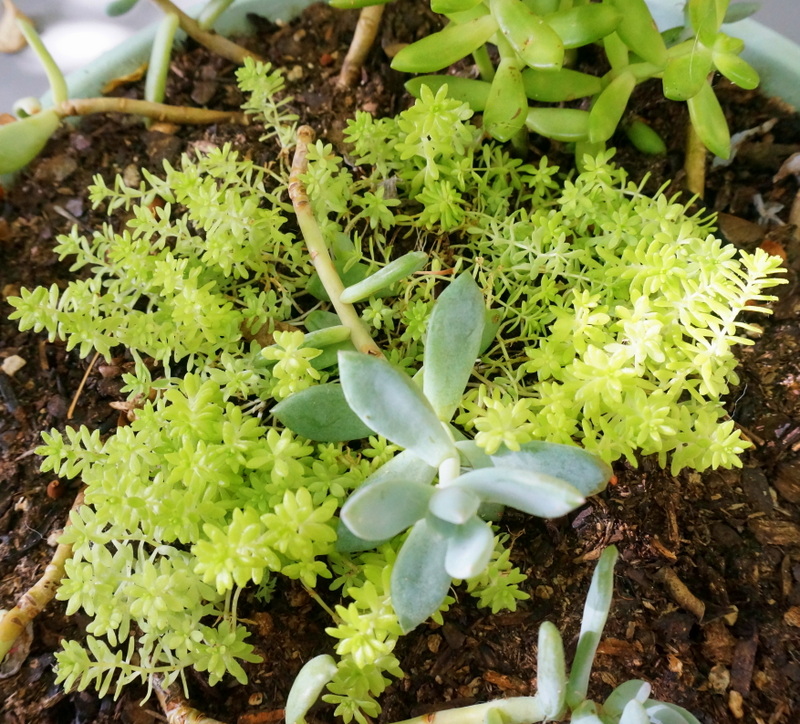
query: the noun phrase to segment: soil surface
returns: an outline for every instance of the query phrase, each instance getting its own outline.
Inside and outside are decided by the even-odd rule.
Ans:
[[[569,517],[548,523],[511,513],[502,521],[513,538],[513,560],[529,577],[523,588],[533,596],[511,614],[488,615],[462,595],[440,625],[425,624],[401,640],[397,653],[407,676],[384,693],[382,723],[425,712],[535,691],[536,633],[543,619],[553,621],[563,633],[571,657],[593,563],[604,546],[615,542],[621,550],[613,608],[597,658],[589,692],[600,701],[616,684],[633,677],[650,681],[655,697],[685,706],[705,724],[800,722],[800,289],[800,243],[794,226],[776,223],[799,217],[800,208],[791,211],[798,183],[793,175],[773,180],[782,163],[800,148],[800,120],[778,104],[718,82],[732,129],[751,129],[775,117],[778,123],[745,142],[731,166],[709,171],[706,205],[719,213],[724,236],[747,249],[760,245],[785,256],[788,278],[772,317],[754,319],[765,330],[752,346],[741,349],[741,383],[728,400],[730,414],[753,444],[741,470],[671,476],[646,458],[637,469],[616,465],[617,483]],[[238,127],[144,129],[137,120],[102,115],[60,132],[44,154],[0,198],[0,362],[17,355],[27,363],[12,375],[0,372],[0,604],[9,607],[41,575],[77,490],[76,485],[39,472],[35,449],[41,430],[84,424],[108,434],[117,425],[120,375],[126,356],[91,369],[71,417],[68,411],[89,362],[32,332],[20,333],[6,317],[10,309],[4,300],[24,286],[64,284],[70,277],[68,265],[51,254],[55,237],[75,224],[87,231],[101,223],[85,196],[92,175],[100,170],[107,181],[143,166],[155,171],[195,146],[229,142],[263,163],[272,149],[258,142],[259,129]],[[409,42],[436,27],[437,19],[409,1],[389,4],[380,42],[372,52],[357,88],[338,91],[334,82],[357,16],[316,5],[285,28],[260,20],[258,35],[243,42],[288,71],[297,113],[325,139],[340,146],[343,125],[356,109],[392,115],[408,105],[400,75],[390,70],[388,54],[397,42]],[[267,612],[245,595],[239,613],[253,622],[253,640],[265,663],[246,666],[251,683],[243,687],[228,679],[211,689],[200,676],[190,677],[191,702],[210,716],[241,724],[278,721],[293,677],[306,659],[331,650],[326,614],[298,587],[283,583]],[[143,690],[129,689],[116,701],[89,693],[65,693],[53,684],[53,653],[62,637],[78,636],[87,619],[79,615],[65,618],[63,604],[54,601],[35,622],[32,651],[18,674],[0,681],[0,721],[10,724],[95,723],[149,724],[164,720],[154,698],[140,706]],[[680,187],[686,114],[683,105],[665,102],[655,86],[638,89],[634,108],[668,139],[669,154],[654,160],[637,155],[620,136],[618,158],[637,178],[650,171],[654,189],[670,178]],[[242,101],[229,64],[192,45],[174,61],[168,94],[172,102],[233,109]],[[561,149],[535,139],[530,152],[569,164]],[[320,706],[309,721],[333,722],[331,710]],[[139,98],[141,83],[121,86],[115,93]],[[761,194],[761,212],[752,200]]]

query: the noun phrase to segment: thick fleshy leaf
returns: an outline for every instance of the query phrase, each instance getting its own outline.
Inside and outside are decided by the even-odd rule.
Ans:
[[[585,603],[577,649],[574,657],[567,688],[567,704],[572,710],[586,699],[589,678],[598,644],[607,619],[613,593],[614,568],[618,555],[616,547],[612,545],[607,547],[602,553],[595,569]]]
[[[345,398],[341,385],[334,383],[313,386],[289,396],[273,408],[272,412],[279,421],[292,431],[309,439],[324,442],[339,442],[360,439],[370,436],[373,432],[350,407]]]
[[[428,322],[425,342],[423,391],[440,420],[449,421],[460,401],[478,355],[485,323],[486,309],[483,296],[474,280],[464,272],[442,292],[435,304]]]
[[[433,11],[440,14],[448,14],[467,11],[479,4],[483,0],[431,0],[430,6]]]
[[[611,5],[601,4],[589,4],[556,12],[545,17],[546,21],[561,39],[565,48],[576,48],[590,44],[606,36],[615,30],[621,19],[619,11]]]
[[[725,115],[711,86],[707,81],[696,95],[687,101],[691,121],[700,139],[710,151],[721,158],[726,159],[730,156],[730,134]]]
[[[589,142],[594,143],[602,143],[611,138],[620,122],[637,81],[633,74],[628,72],[623,72],[611,81],[596,99],[590,112],[589,129]]]
[[[105,11],[108,16],[115,17],[126,13],[134,7],[139,0],[115,0],[108,4]]]
[[[522,74],[525,91],[528,98],[540,102],[559,102],[572,100],[598,94],[602,89],[602,80],[598,77],[567,68],[563,68],[557,71],[545,71],[533,69],[526,69]]]
[[[664,702],[652,700],[648,700],[644,706],[651,724],[701,724],[695,716],[685,709],[679,706]]]
[[[558,141],[569,142],[577,142],[588,138],[589,122],[589,112],[577,109],[563,108],[531,108],[528,112],[526,118],[526,124],[529,129],[541,135]]]
[[[400,280],[418,271],[424,267],[428,259],[428,255],[421,251],[410,252],[391,262],[377,272],[366,277],[359,282],[344,289],[340,296],[341,301],[350,304],[360,301],[374,295],[379,291],[387,289]]]
[[[649,683],[641,680],[630,680],[621,684],[612,691],[603,704],[603,713],[607,715],[612,719],[618,719],[628,702],[632,700],[636,700],[642,703],[646,702],[651,692],[651,687]]]
[[[447,547],[445,537],[431,526],[424,518],[415,524],[400,551],[393,567],[390,586],[391,590],[392,603],[403,631],[407,633],[426,620],[439,609],[446,596],[452,581],[445,568],[445,559]]]
[[[666,144],[659,134],[649,125],[638,119],[624,126],[624,130],[628,138],[638,151],[646,154],[657,155],[666,153]]]
[[[368,540],[360,538],[350,531],[346,524],[339,520],[337,527],[337,537],[335,547],[338,552],[345,553],[352,553],[370,550],[374,549],[390,540],[390,538],[383,538],[379,540]]]
[[[758,85],[760,80],[758,72],[748,63],[737,55],[726,53],[720,53],[714,52],[713,57],[714,63],[719,71],[732,82],[744,89],[755,89]]]
[[[563,641],[560,633],[555,625],[546,621],[541,624],[538,634],[537,669],[537,695],[541,701],[544,711],[544,721],[557,721],[563,718],[564,713],[567,682]]]
[[[431,514],[441,519],[457,525],[464,524],[477,513],[481,503],[480,498],[474,493],[456,486],[438,487],[429,499],[428,508]]]
[[[411,73],[426,73],[443,69],[470,54],[486,43],[497,30],[497,22],[490,14],[486,14],[464,23],[451,23],[441,31],[429,35],[399,51],[392,61],[391,67],[396,70]]]
[[[391,441],[407,449],[430,465],[436,467],[447,458],[456,454],[453,442],[423,393],[408,376],[385,360],[354,352],[342,352],[339,356],[339,368],[342,387],[348,404],[367,426]]]
[[[437,470],[409,452],[404,451],[379,468],[351,495],[342,507],[340,518],[355,535],[364,540],[388,539],[401,532],[427,515],[429,501],[435,491],[431,485]]]
[[[484,128],[491,137],[502,142],[510,140],[524,128],[528,104],[520,68],[516,59],[504,58],[500,62],[492,82],[489,96],[484,113]]]
[[[577,489],[564,480],[544,473],[519,469],[494,467],[475,470],[463,474],[451,484],[476,493],[482,501],[513,507],[523,512],[543,518],[557,518],[573,510],[583,503],[584,499]]]
[[[533,68],[548,69],[560,69],[564,59],[564,46],[559,36],[545,20],[529,10],[521,0],[491,0],[491,10],[503,34],[525,64]]]
[[[688,0],[686,8],[690,25],[701,43],[711,45],[722,24],[729,0]]]
[[[358,262],[346,268],[346,262],[337,260],[333,263],[344,285],[349,286],[356,284],[364,279],[369,273],[369,266],[362,262]],[[327,291],[315,271],[310,278],[306,286],[306,290],[313,296],[321,301],[331,301]]]
[[[687,100],[697,94],[702,88],[713,66],[713,60],[711,51],[703,45],[693,45],[691,51],[671,56],[666,65],[662,78],[663,92],[667,99],[679,101]]]
[[[341,321],[338,315],[332,312],[321,310],[314,310],[305,317],[304,323],[307,330],[311,332],[326,328],[340,325]]]
[[[597,705],[591,700],[582,701],[572,712],[570,718],[570,724],[606,724],[600,717],[597,710]]]
[[[445,560],[445,568],[448,574],[453,578],[465,580],[481,574],[488,566],[494,547],[494,535],[489,524],[477,518],[472,518],[469,522],[458,527],[454,535],[449,536],[447,540],[447,552]]]
[[[61,120],[56,111],[49,109],[23,119],[0,126],[0,174],[12,173],[23,168],[39,154],[50,138],[60,125]]]
[[[597,494],[605,489],[613,474],[611,467],[597,456],[577,446],[541,441],[532,441],[521,445],[520,451],[510,451],[504,448],[499,452],[491,457],[492,463],[497,467],[518,469],[542,473],[567,481],[585,497]]]
[[[611,0],[611,4],[619,11],[621,18],[615,32],[628,48],[642,58],[660,67],[665,65],[667,58],[667,49],[648,8],[645,0]]]
[[[723,24],[727,24],[734,23],[751,16],[761,8],[762,2],[736,2],[728,7],[724,17]]]
[[[423,85],[427,85],[434,95],[443,85],[447,85],[447,96],[461,102],[466,102],[473,111],[480,112],[484,110],[490,93],[491,84],[485,81],[465,78],[448,75],[427,75],[410,79],[405,84],[406,90],[416,98],[420,98],[420,90]]]
[[[474,469],[493,466],[494,464],[490,456],[486,455],[483,449],[471,440],[464,440],[456,442],[456,447],[462,459],[462,467],[465,467]]]
[[[305,664],[298,673],[291,687],[285,706],[285,718],[286,724],[302,724],[305,720],[305,715],[316,702],[322,690],[337,672],[338,668],[334,660],[330,655],[325,654],[314,657]]]
[[[636,700],[631,700],[625,707],[619,719],[619,724],[651,724],[650,718],[642,703]]]

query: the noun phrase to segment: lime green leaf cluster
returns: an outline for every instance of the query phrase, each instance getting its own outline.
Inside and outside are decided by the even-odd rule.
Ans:
[[[428,73],[441,70],[472,53],[483,77],[479,80],[457,78],[447,75],[433,75],[411,80],[406,87],[419,98],[426,86],[435,91],[449,83],[452,96],[468,103],[474,111],[484,113],[484,131],[499,141],[517,140],[525,128],[556,140],[576,143],[578,158],[588,149],[601,150],[620,125],[635,87],[649,78],[661,78],[666,99],[687,102],[692,123],[702,141],[716,155],[727,158],[731,147],[727,122],[709,80],[715,70],[745,89],[757,87],[758,73],[740,56],[745,43],[720,31],[730,0],[687,0],[687,27],[661,35],[644,0],[603,0],[599,2],[495,0],[478,4],[472,0],[431,1],[432,9],[447,16],[448,26],[403,48],[392,61],[393,68],[410,73]],[[569,68],[568,50],[601,42],[611,68],[601,78]],[[639,120],[639,129],[631,136],[645,152],[658,152],[660,147],[651,128],[644,131]],[[585,108],[538,105],[542,103],[559,104],[585,97]],[[497,47],[499,59],[494,67],[485,48],[489,42]],[[663,36],[674,38],[674,45],[668,47]]]
[[[166,164],[164,180],[147,173],[138,188],[130,188],[118,176],[112,188],[98,175],[91,193],[94,205],[105,204],[109,213],[128,208],[134,216],[119,234],[110,225],[86,238],[75,227],[71,234],[59,237],[56,250],[60,257],[74,256],[73,270],[88,267],[94,273],[89,279],[72,281],[63,292],[56,287],[22,290],[20,297],[10,300],[21,328],[47,329],[51,339],[66,338],[68,348],[78,347],[83,357],[93,348],[108,358],[116,345],[123,345],[166,365],[183,360],[189,369],[211,365],[222,355],[239,356],[245,334],[286,319],[291,312],[293,291],[307,282],[310,266],[292,237],[281,229],[286,222],[276,197],[268,190],[266,174],[226,146],[194,161],[185,158],[180,170]],[[251,393],[267,375],[264,363],[255,363],[256,376],[247,380],[241,369],[231,391]],[[264,277],[275,281],[273,289],[260,288],[248,280]]]
[[[493,384],[473,390],[458,421],[476,434],[476,441],[489,452],[502,443],[510,447],[537,438],[567,443],[574,438],[609,461],[625,456],[635,465],[636,453],[658,453],[663,466],[672,453],[672,471],[688,466],[698,469],[735,465],[746,444],[726,418],[721,399],[738,380],[732,346],[747,343],[752,324],[737,319],[743,313],[765,312],[766,290],[779,282],[780,260],[758,249],[753,255],[727,246],[709,233],[709,220],[689,216],[684,206],[659,194],[654,201],[626,179],[625,172],[608,164],[608,155],[586,160],[586,169],[539,207],[519,209],[506,220],[478,217],[460,254],[477,264],[477,275],[504,310],[503,357],[484,357],[485,375]]]

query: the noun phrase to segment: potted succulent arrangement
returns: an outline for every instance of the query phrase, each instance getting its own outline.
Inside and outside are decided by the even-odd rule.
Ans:
[[[748,139],[791,124],[789,111],[772,105],[731,137],[728,92],[752,93],[760,77],[727,27],[748,10],[723,0],[690,0],[674,26],[658,29],[644,0],[438,0],[428,5],[345,5],[359,15],[313,6],[293,24],[261,21],[261,40],[228,41],[209,30],[219,17],[254,4],[211,1],[195,20],[160,0],[165,15],[155,34],[144,92],[77,100],[28,24],[21,27],[49,70],[53,96],[21,107],[22,119],[0,127],[0,172],[26,171],[8,190],[0,241],[29,255],[2,289],[15,331],[3,349],[4,467],[17,476],[2,500],[4,570],[0,649],[8,721],[143,721],[153,692],[169,721],[318,721],[680,723],[791,720],[800,614],[795,412],[774,390],[794,389],[794,236],[765,236],[744,218],[733,182]],[[73,189],[77,153],[89,150],[110,126],[62,128],[66,116],[118,113],[119,134],[132,153],[101,149],[89,183]],[[789,182],[798,172],[787,149],[762,148],[758,163]],[[214,54],[172,57],[178,27]],[[222,111],[189,108],[181,94],[228,104]],[[36,386],[65,379],[73,404]],[[738,247],[714,236],[719,209]],[[39,200],[41,222],[20,207],[25,193]],[[761,217],[777,217],[776,200],[759,196]],[[59,163],[36,157],[62,142]],[[143,131],[125,112],[156,122]],[[172,124],[212,124],[194,134]],[[791,197],[787,182],[773,196]]]

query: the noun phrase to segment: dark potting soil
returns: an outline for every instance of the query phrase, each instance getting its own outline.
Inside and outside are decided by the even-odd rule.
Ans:
[[[730,396],[728,411],[752,444],[741,470],[672,476],[645,458],[638,469],[616,464],[617,483],[572,515],[549,523],[511,512],[502,520],[513,541],[513,560],[529,578],[523,586],[532,596],[514,613],[491,615],[460,594],[441,626],[426,623],[401,640],[397,652],[406,675],[383,694],[381,723],[439,709],[536,691],[536,630],[545,618],[560,627],[571,657],[593,564],[604,546],[615,542],[620,549],[614,603],[596,661],[589,692],[599,701],[619,682],[636,677],[652,683],[654,696],[687,707],[705,724],[791,724],[800,720],[800,297],[800,242],[794,225],[760,224],[753,196],[760,193],[766,209],[782,203],[781,220],[798,218],[790,213],[798,185],[794,176],[772,180],[784,160],[800,149],[800,120],[779,104],[717,82],[733,130],[751,129],[775,117],[778,123],[744,143],[731,166],[709,171],[706,205],[720,214],[721,229],[728,240],[749,250],[758,245],[785,255],[789,283],[781,288],[773,317],[755,319],[765,330],[752,347],[741,348],[741,384]],[[69,261],[59,262],[51,252],[55,237],[77,224],[86,232],[104,222],[85,197],[93,174],[135,173],[142,166],[158,172],[164,159],[175,163],[184,151],[227,142],[262,164],[274,159],[274,147],[258,142],[258,128],[233,126],[145,129],[137,120],[112,116],[89,117],[76,129],[64,128],[12,188],[2,191],[0,225],[0,360],[16,354],[27,363],[12,376],[0,372],[0,602],[8,608],[41,575],[77,490],[77,483],[40,473],[34,450],[41,430],[84,424],[108,434],[119,423],[120,375],[130,360],[124,355],[93,367],[70,419],[67,412],[89,362],[38,334],[17,331],[4,300],[24,286],[63,284],[70,278]],[[340,147],[343,125],[357,108],[385,116],[408,106],[400,75],[390,69],[386,50],[434,30],[438,21],[418,4],[401,0],[388,6],[382,34],[355,89],[340,92],[334,82],[357,16],[316,5],[284,28],[259,20],[257,36],[243,42],[288,71],[297,113],[325,139]],[[332,650],[327,615],[297,585],[282,582],[268,610],[244,594],[240,614],[252,622],[252,639],[265,662],[246,666],[250,682],[244,687],[228,678],[212,689],[201,676],[189,676],[192,703],[208,715],[241,724],[278,721],[295,673],[311,656]],[[62,638],[80,636],[86,616],[65,617],[63,604],[54,601],[36,621],[32,652],[19,673],[0,682],[0,720],[8,724],[109,723],[149,724],[163,719],[154,698],[141,706],[142,689],[127,689],[117,701],[90,693],[65,693],[53,684],[53,654]],[[617,158],[636,179],[651,172],[653,190],[669,179],[680,189],[686,116],[684,105],[663,101],[656,84],[638,89],[634,106],[668,141],[669,153],[657,158],[640,156],[619,136]],[[169,86],[170,102],[233,109],[242,101],[230,64],[192,45],[175,60]],[[569,159],[558,146],[533,139],[531,152],[568,165]],[[331,709],[320,706],[308,721],[333,722]],[[138,97],[141,84],[129,84],[115,93]]]

